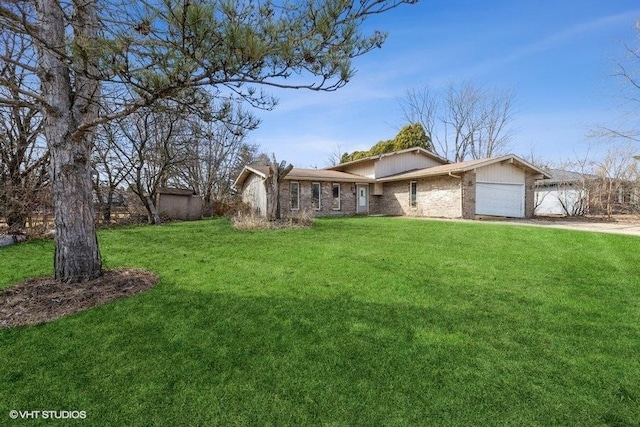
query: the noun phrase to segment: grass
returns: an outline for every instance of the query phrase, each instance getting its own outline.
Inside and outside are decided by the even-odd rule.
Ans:
[[[638,426],[640,417],[640,239],[633,237],[517,226],[385,218],[350,218],[346,219],[317,219],[314,228],[270,231],[234,231],[227,220],[172,224],[159,227],[138,227],[101,231],[100,242],[106,267],[144,267],[160,274],[161,284],[146,293],[47,324],[0,331],[0,425],[50,425],[44,419],[9,420],[9,410],[84,410],[86,420],[56,420],[55,425],[240,425],[364,425],[584,425]],[[52,242],[37,241],[0,250],[0,288],[30,276],[51,274]]]

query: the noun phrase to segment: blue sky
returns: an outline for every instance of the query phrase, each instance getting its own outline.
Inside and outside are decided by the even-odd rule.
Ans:
[[[427,0],[414,5],[405,5],[367,21],[366,27],[387,32],[389,37],[383,47],[355,60],[356,75],[343,89],[329,93],[289,90],[277,90],[270,92],[280,100],[274,111],[256,113],[262,120],[261,127],[250,135],[249,141],[260,145],[261,150],[300,167],[326,167],[330,155],[339,145],[343,151],[364,150],[381,140],[393,138],[405,122],[398,100],[410,89],[427,85],[436,90],[454,82],[468,80],[481,87],[515,90],[517,99],[515,119],[511,126],[514,132],[509,151],[522,156],[532,153],[538,158],[552,161],[572,159],[583,155],[591,141],[587,136],[589,129],[612,120],[619,114],[615,94],[620,84],[612,77],[616,60],[623,56],[623,42],[633,43],[637,35],[633,25],[640,16],[640,3],[636,0],[539,0],[494,0],[481,2],[476,0]]]

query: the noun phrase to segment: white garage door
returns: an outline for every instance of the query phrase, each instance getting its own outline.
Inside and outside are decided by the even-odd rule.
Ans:
[[[487,215],[511,217],[524,217],[524,207],[525,191],[524,184],[485,183],[478,182],[476,188],[476,214],[481,215]]]
[[[579,214],[584,208],[586,203],[584,193],[575,189],[569,189],[564,190],[540,188],[535,191],[535,215],[572,215]]]

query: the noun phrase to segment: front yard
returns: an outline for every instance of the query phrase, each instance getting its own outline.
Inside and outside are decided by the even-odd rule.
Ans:
[[[640,414],[640,238],[509,225],[375,218],[319,219],[311,229],[235,232],[226,219],[103,231],[99,237],[106,268],[139,267],[157,272],[161,282],[150,291],[43,325],[0,330],[0,425],[174,425],[364,425],[639,425]],[[37,241],[0,250],[0,288],[30,277],[51,274],[53,246],[51,241]],[[85,411],[84,420],[11,419],[11,411]]]

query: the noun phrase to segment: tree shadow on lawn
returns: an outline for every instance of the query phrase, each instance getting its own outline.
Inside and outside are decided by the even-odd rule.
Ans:
[[[17,361],[0,367],[0,382],[9,386],[0,391],[0,400],[15,408],[50,407],[53,401],[85,410],[97,424],[117,424],[116,419],[132,425],[260,424],[295,425],[334,423],[348,425],[398,424],[491,424],[495,423],[558,424],[601,420],[615,412],[622,421],[638,416],[637,406],[618,401],[604,386],[608,375],[581,383],[588,358],[574,355],[573,367],[557,366],[558,360],[539,360],[544,353],[535,342],[526,344],[512,340],[510,351],[498,350],[495,341],[509,340],[494,330],[496,320],[479,316],[472,307],[462,310],[444,304],[427,306],[371,303],[344,294],[318,299],[275,296],[243,296],[226,293],[199,292],[163,286],[155,291],[36,327],[0,331],[0,359]],[[620,384],[611,382],[611,390],[620,390]],[[513,327],[503,333],[514,334]]]

